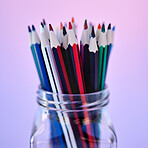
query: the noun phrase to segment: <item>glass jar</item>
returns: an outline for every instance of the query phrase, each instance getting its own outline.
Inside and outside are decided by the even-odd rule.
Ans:
[[[39,89],[38,94],[37,101],[39,105],[39,108],[33,128],[30,141],[30,147],[33,148],[117,148],[117,138],[112,124],[107,111],[106,107],[109,101],[109,92],[107,88],[102,91],[88,94],[57,94],[49,92]]]

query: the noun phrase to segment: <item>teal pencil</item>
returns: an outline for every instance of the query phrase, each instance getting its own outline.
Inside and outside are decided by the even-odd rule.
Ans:
[[[45,88],[44,83],[43,77],[40,66],[38,60],[36,52],[33,44],[32,43],[32,32],[30,26],[28,26],[29,38],[30,42],[30,46],[32,53],[35,64],[38,74],[41,85],[42,88]]]

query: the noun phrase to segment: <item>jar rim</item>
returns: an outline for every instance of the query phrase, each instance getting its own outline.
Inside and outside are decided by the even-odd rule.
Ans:
[[[108,87],[106,84],[105,87],[103,90],[90,93],[79,94],[73,93],[75,94],[66,94],[60,93],[50,92],[45,90],[40,87],[42,86],[37,87],[40,89],[36,92],[39,93],[40,92],[41,93],[49,95],[57,95],[62,97],[65,96],[65,97],[68,96],[66,97],[71,96],[75,97],[80,96],[84,96],[97,95],[102,94],[104,92],[108,91]]]
[[[40,88],[39,89],[37,93],[38,93],[38,95],[37,100],[38,104],[51,110],[61,111],[68,112],[72,111],[73,113],[74,109],[76,111],[85,111],[81,108],[85,108],[85,110],[93,110],[99,109],[107,105],[109,101],[108,96],[109,98],[109,92],[107,86],[106,86],[104,90],[92,93],[80,94],[61,94],[49,92],[44,90]],[[60,109],[61,107],[58,109],[56,108],[60,106],[65,109]],[[73,107],[74,106],[76,107]],[[72,107],[74,108],[71,108]]]

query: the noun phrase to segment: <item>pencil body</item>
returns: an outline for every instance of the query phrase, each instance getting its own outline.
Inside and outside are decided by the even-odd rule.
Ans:
[[[84,66],[84,70],[83,68],[84,72],[84,77],[86,89],[86,92],[89,93],[91,92],[90,79],[90,74],[91,72],[89,68],[90,68],[90,61],[89,48],[88,50],[89,46],[90,45],[86,44],[84,46],[84,64],[85,62]]]
[[[31,48],[30,46],[34,60],[38,74],[40,80],[41,86],[44,90],[45,88],[43,78],[42,73],[39,62],[37,56],[37,54],[35,50],[34,45],[31,45]]]
[[[44,84],[45,86],[45,90],[50,91],[51,91],[51,88],[50,83],[48,78],[47,69],[46,70],[45,66],[46,68],[43,57],[41,50],[41,45],[37,43],[36,42],[35,47],[37,54],[37,56],[39,60],[40,66],[43,74]]]

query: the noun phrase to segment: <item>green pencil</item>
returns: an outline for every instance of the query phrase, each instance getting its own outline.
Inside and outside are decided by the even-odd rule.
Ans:
[[[101,32],[98,43],[99,49],[98,55],[99,57],[98,63],[99,61],[98,66],[98,76],[99,74],[98,79],[98,90],[103,90],[105,85],[105,77],[106,67],[107,47],[107,43],[105,30],[105,26],[103,23],[102,27]]]

